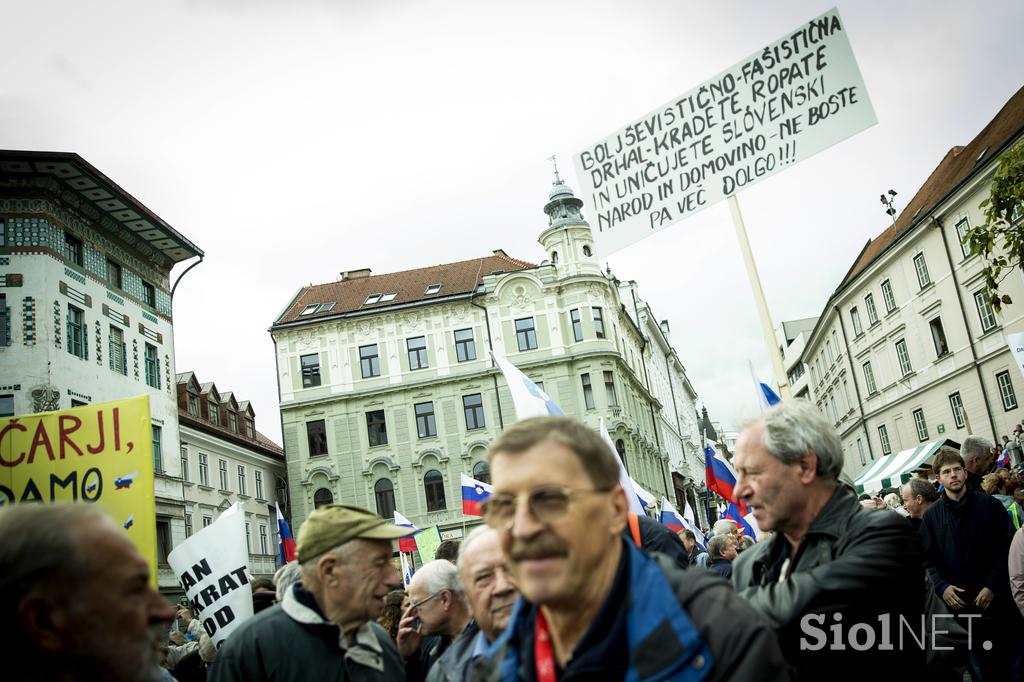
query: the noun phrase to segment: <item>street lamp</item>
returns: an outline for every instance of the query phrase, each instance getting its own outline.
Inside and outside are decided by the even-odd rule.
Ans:
[[[891,217],[894,227],[895,225],[895,220],[896,210],[893,205],[893,199],[897,194],[896,190],[890,189],[887,191],[888,196],[885,194],[880,195],[880,201],[886,208],[885,213]]]

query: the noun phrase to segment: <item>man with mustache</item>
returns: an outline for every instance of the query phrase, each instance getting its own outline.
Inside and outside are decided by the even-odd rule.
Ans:
[[[464,593],[474,619],[469,628],[445,653],[431,669],[427,682],[454,682],[466,679],[469,666],[484,664],[487,650],[506,627],[519,593],[502,551],[498,533],[487,526],[477,526],[463,541],[459,550],[458,565]]]
[[[685,570],[670,559],[656,554],[649,558],[621,535],[627,523],[627,496],[618,483],[618,467],[608,447],[595,432],[579,421],[565,417],[539,417],[520,421],[504,431],[491,445],[489,460],[494,491],[484,505],[484,520],[498,535],[511,572],[522,593],[505,632],[492,644],[486,662],[471,669],[470,679],[534,680],[546,682],[569,677],[608,680],[632,678],[735,680],[788,680],[776,639],[756,614],[734,594],[727,582],[709,572]]]
[[[18,682],[32,680],[138,682],[161,680],[157,645],[164,639],[175,613],[172,605],[151,586],[149,566],[122,530],[98,508],[82,504],[22,504],[0,510],[0,609],[7,634],[0,638],[0,658],[4,665],[3,679]]]

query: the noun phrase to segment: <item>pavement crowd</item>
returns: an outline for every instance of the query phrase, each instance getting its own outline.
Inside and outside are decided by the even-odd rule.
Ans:
[[[393,563],[393,541],[409,532],[364,509],[332,504],[312,512],[297,533],[297,561],[280,568],[273,582],[253,583],[256,616],[239,626],[217,650],[189,608],[172,606],[153,588],[147,564],[121,530],[98,509],[85,505],[19,505],[0,511],[0,614],[14,625],[0,641],[6,680],[208,680],[212,682],[328,680],[794,680],[913,678],[933,680],[1019,680],[1024,647],[1024,539],[1019,450],[968,436],[959,453],[941,449],[932,463],[932,478],[915,477],[900,489],[859,496],[842,478],[843,454],[834,430],[813,405],[796,399],[771,408],[744,429],[735,448],[736,497],[749,507],[764,534],[756,543],[728,519],[715,524],[703,549],[692,530],[676,534],[648,517],[629,513],[616,462],[599,436],[575,419],[560,417],[526,419],[509,427],[490,445],[489,460],[494,491],[484,505],[484,522],[458,543],[443,543],[437,558],[418,569],[406,588]],[[168,639],[168,625],[181,623]]]

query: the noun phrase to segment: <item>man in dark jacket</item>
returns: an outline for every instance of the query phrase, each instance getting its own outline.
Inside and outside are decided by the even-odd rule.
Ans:
[[[772,633],[746,604],[736,598],[726,581],[709,573],[687,570],[662,555],[649,558],[621,535],[627,523],[627,497],[618,482],[618,466],[604,441],[586,425],[567,417],[539,417],[519,422],[505,430],[492,444],[489,456],[494,491],[484,505],[484,521],[498,532],[510,569],[523,596],[517,604],[508,629],[470,669],[470,679],[551,680],[581,676],[605,680],[642,679],[787,680],[781,653]]]
[[[717,535],[708,542],[709,565],[709,569],[727,579],[731,578],[733,570],[732,564],[737,555],[735,538],[730,535]]]
[[[988,473],[994,460],[994,448],[991,442],[984,437],[971,435],[966,437],[961,445],[960,452],[966,476],[966,485],[968,490],[982,492],[982,477]]]
[[[910,623],[919,623],[923,609],[924,583],[920,545],[906,520],[894,513],[863,510],[854,494],[838,483],[843,465],[842,445],[830,423],[813,404],[801,399],[777,404],[743,430],[735,447],[736,494],[749,505],[760,528],[775,535],[743,552],[734,563],[732,579],[740,596],[770,621],[778,632],[784,653],[800,679],[824,680],[841,671],[845,679],[876,676],[881,669],[894,676],[921,674],[925,652],[879,647],[885,616],[895,632],[902,614]],[[862,651],[850,645],[852,640],[845,634],[835,643],[834,628],[848,634],[855,625],[861,634],[860,646],[869,634],[872,645]]]
[[[1012,533],[1008,517],[1002,504],[985,494],[968,489],[964,459],[956,453],[940,452],[932,464],[945,491],[924,516],[920,531],[926,564],[936,592],[954,614],[967,617],[973,616],[971,664],[972,673],[979,673],[984,680],[1003,680],[1018,679],[1011,670],[1016,660],[1019,665],[1021,620],[1013,607],[1008,580],[1008,556]]]
[[[387,633],[375,621],[383,608],[384,596],[401,584],[401,577],[391,562],[391,540],[409,533],[364,509],[331,504],[313,511],[298,531],[297,558],[302,567],[302,581],[287,591],[280,604],[266,610],[240,626],[222,645],[210,670],[209,682],[301,682],[318,679],[364,681],[405,680],[405,672],[401,657]]]

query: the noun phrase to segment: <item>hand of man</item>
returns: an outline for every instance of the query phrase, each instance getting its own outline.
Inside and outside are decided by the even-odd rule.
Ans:
[[[950,584],[944,591],[942,596],[943,600],[951,609],[960,610],[966,607],[966,603],[961,599],[957,592],[964,592],[964,589]]]
[[[396,639],[396,643],[400,653],[404,659],[409,659],[419,648],[422,637],[421,632],[421,625],[415,621],[418,619],[413,615],[414,611],[411,606],[403,615],[400,621]]]
[[[985,587],[980,590],[974,602],[974,604],[984,610],[990,606],[994,598],[994,593],[989,588]]]

